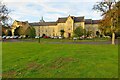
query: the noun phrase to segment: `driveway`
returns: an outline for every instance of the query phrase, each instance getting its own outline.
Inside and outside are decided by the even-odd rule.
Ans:
[[[109,41],[84,41],[76,42],[78,41],[68,42],[58,42],[60,41],[52,42],[48,42],[46,43],[53,44],[111,44],[111,43],[110,39]],[[22,39],[24,40],[14,39],[10,39],[8,40],[3,40],[3,42],[38,42],[35,40],[30,40]],[[116,39],[118,40],[115,40],[115,44],[116,44],[120,43],[120,40]]]

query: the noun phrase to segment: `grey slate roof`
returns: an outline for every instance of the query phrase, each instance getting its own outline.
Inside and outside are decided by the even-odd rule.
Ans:
[[[57,23],[65,23],[67,19],[67,17],[63,18],[58,18]]]
[[[99,20],[95,20],[89,19],[85,19],[85,24],[98,24],[99,22]]]
[[[53,26],[58,24],[55,22],[40,22],[40,26],[49,26],[53,25]]]
[[[92,24],[92,19],[85,19],[85,24]]]
[[[40,22],[28,23],[32,26],[48,26],[57,25],[57,23],[65,23],[68,17],[63,17],[65,18],[57,18],[59,19],[55,22]],[[99,20],[85,19],[84,20],[84,16],[80,17],[69,16],[74,20],[75,24],[77,22],[85,22],[85,24],[98,24]]]
[[[57,23],[55,22],[38,22],[34,23],[28,23],[32,26],[48,26],[53,25],[57,25]]]
[[[71,17],[74,21],[75,22],[84,22],[84,16],[80,17],[76,17],[72,16]],[[60,23],[65,23],[67,19],[67,17],[63,18],[58,18],[57,22]]]
[[[35,23],[29,23],[29,25],[34,26],[39,26],[41,25],[37,22]]]
[[[84,16],[82,17],[76,17],[72,18],[74,19],[74,22],[84,22]]]
[[[92,20],[92,24],[98,24],[100,20]]]

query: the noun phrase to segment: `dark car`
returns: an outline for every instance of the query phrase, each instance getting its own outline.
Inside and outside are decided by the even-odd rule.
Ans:
[[[48,36],[44,36],[43,38],[50,38]]]

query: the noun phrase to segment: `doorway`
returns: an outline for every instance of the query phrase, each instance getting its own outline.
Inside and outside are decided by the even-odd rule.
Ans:
[[[72,37],[71,36],[71,33],[68,33],[68,38]]]

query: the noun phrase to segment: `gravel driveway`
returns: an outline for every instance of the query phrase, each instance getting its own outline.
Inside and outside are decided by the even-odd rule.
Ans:
[[[53,44],[111,44],[111,41],[84,41],[78,42],[75,41],[71,42],[48,42],[46,43]],[[24,40],[14,39],[10,39],[8,40],[3,40],[3,42],[37,42],[34,40]],[[115,44],[116,44],[120,43],[120,40],[117,39],[115,42]]]

